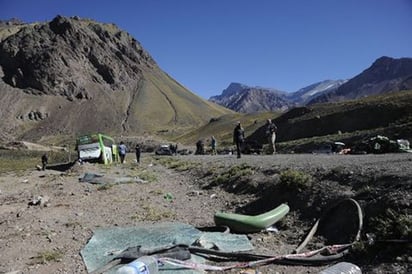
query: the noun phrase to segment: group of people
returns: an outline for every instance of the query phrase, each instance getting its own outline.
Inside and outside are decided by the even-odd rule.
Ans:
[[[123,141],[121,141],[118,147],[118,152],[121,164],[122,162],[122,165],[125,161],[125,157],[128,150],[127,146],[125,145]],[[136,162],[139,163],[140,163],[141,149],[141,148],[140,144],[136,144],[135,148]]]
[[[276,153],[276,149],[275,144],[276,138],[277,126],[273,123],[271,119],[267,119],[267,121],[265,127],[265,132],[268,142],[271,155]],[[244,142],[245,138],[244,134],[244,130],[242,126],[240,121],[238,121],[236,127],[234,128],[233,135],[233,142],[236,146],[237,156],[237,158],[241,158],[241,149],[242,145]]]
[[[265,132],[266,136],[269,146],[269,153],[274,154],[276,153],[276,149],[275,144],[276,138],[277,126],[273,123],[271,119],[267,119],[265,127]],[[236,147],[237,158],[241,158],[242,147],[245,141],[245,132],[242,126],[240,121],[238,121],[236,126],[233,131],[233,143]],[[195,155],[201,155],[205,154],[204,141],[201,139],[197,141]],[[212,155],[216,155],[217,151],[216,147],[217,145],[217,141],[215,137],[211,136],[210,142],[211,152]]]
[[[268,144],[269,144],[269,153],[274,154],[276,153],[276,148],[275,143],[276,139],[277,127],[272,121],[271,119],[267,119],[265,126],[265,132]],[[233,131],[233,143],[236,147],[237,158],[241,158],[241,154],[242,146],[245,140],[245,132],[242,126],[240,121],[238,121],[236,126]],[[126,145],[121,141],[118,150],[121,163],[124,163],[125,156],[127,151]],[[204,144],[203,140],[199,140],[196,144],[196,149],[195,154],[201,155],[205,154]],[[210,140],[211,154],[216,156],[217,152],[217,141],[215,137],[211,136]],[[135,150],[137,163],[141,162],[140,161],[141,148],[139,144],[136,144]],[[175,154],[177,149],[177,145],[173,147],[171,144],[170,148],[175,150]]]
[[[205,145],[203,139],[201,139],[196,142],[196,149],[195,154],[198,155],[203,155],[206,153],[205,149]],[[217,141],[215,137],[213,136],[212,135],[210,141],[211,153],[212,155],[216,155],[217,153],[217,148],[216,150],[217,145]]]
[[[237,158],[241,158],[241,152],[242,146],[245,140],[245,133],[240,121],[238,121],[236,126],[233,132],[233,143],[236,147]],[[277,126],[270,120],[272,119],[267,119],[265,127],[265,131],[271,153],[274,154],[276,153],[276,149],[275,144],[276,138]],[[118,154],[122,165],[125,161],[126,154],[128,150],[127,146],[121,141],[118,147]],[[215,137],[211,136],[210,142],[211,150],[211,154],[216,156],[217,152],[217,141]],[[205,154],[203,140],[199,140],[196,144],[196,150],[195,154]],[[137,143],[135,147],[136,162],[140,163],[141,150],[141,146]],[[41,158],[42,164],[42,170],[45,170],[48,163],[48,158],[47,154],[43,154]],[[170,147],[172,151],[176,154],[177,150],[177,146],[171,146]]]

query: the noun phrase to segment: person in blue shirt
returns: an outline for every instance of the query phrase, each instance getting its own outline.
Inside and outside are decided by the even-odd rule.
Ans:
[[[124,163],[127,150],[127,148],[123,141],[121,141],[119,147],[118,146],[118,151],[120,159],[120,162],[123,164]]]

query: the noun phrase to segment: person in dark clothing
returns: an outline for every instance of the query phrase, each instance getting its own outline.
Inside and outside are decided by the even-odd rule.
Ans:
[[[197,141],[196,146],[196,150],[195,155],[204,155],[204,143],[202,139],[201,139]]]
[[[135,147],[136,161],[138,163],[140,163],[141,149],[140,145],[138,144],[137,143]]]
[[[42,164],[42,170],[45,170],[48,163],[48,156],[45,152],[45,154],[43,154],[41,158]]]
[[[268,141],[269,147],[271,154],[275,154],[276,153],[275,142],[276,138],[277,126],[270,120],[272,119],[267,119],[266,128],[266,134]]]
[[[242,126],[241,127],[241,122],[239,121],[234,129],[233,136],[233,142],[236,146],[237,152],[237,158],[241,158],[241,146],[244,140],[244,130]]]
[[[172,155],[177,155],[177,150],[178,146],[176,143],[175,145],[171,144],[169,146],[170,151]]]
[[[216,155],[217,153],[216,147],[217,145],[217,141],[215,137],[213,135],[211,138],[211,148],[212,152],[211,150],[212,155]]]

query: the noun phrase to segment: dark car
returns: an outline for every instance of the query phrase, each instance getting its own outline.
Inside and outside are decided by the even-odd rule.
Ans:
[[[171,150],[169,145],[161,145],[156,149],[155,154],[158,155],[173,155],[172,150]]]

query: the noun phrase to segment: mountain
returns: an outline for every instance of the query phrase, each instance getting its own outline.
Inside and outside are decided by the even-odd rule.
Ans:
[[[0,126],[0,139],[6,140],[13,139],[44,140],[51,136],[70,136],[99,131],[116,135],[156,134],[158,132],[180,133],[208,122],[211,118],[230,113],[231,111],[201,98],[189,91],[164,72],[137,40],[113,24],[106,24],[87,19],[57,16],[51,22],[24,24],[17,20],[0,22],[0,118],[2,122]]]
[[[209,101],[216,103],[237,112],[246,113],[251,113],[271,111],[283,111],[293,105],[287,98],[286,93],[278,90],[259,87],[250,87],[246,85],[238,83],[231,83],[222,93],[221,95],[211,97]]]
[[[334,102],[352,99],[356,99],[368,96],[403,90],[408,90],[412,89],[412,58],[402,58],[396,59],[388,57],[381,57],[374,62],[369,68],[340,86],[338,89],[321,95],[309,101],[308,104],[327,102]]]
[[[251,87],[244,84],[236,83],[232,83],[219,95],[210,97],[209,101],[216,103],[237,112],[246,113],[252,113],[272,111],[284,111],[293,107],[306,104],[309,101],[323,94],[334,91],[341,85],[347,81],[345,80],[326,80],[321,82],[316,83],[292,93],[288,93],[274,89],[258,87]]]
[[[245,85],[233,83],[218,96],[213,96],[209,100],[236,111],[250,113],[264,111],[283,111],[295,106],[300,106],[311,105],[316,103],[335,102],[361,98],[373,95],[412,89],[412,58],[401,58],[397,59],[388,57],[381,57],[374,62],[370,67],[358,75],[348,80],[326,80],[313,84],[291,93],[280,92],[272,89],[252,88]]]
[[[348,81],[346,80],[326,80],[308,86],[301,89],[288,95],[288,98],[297,104],[301,105],[305,105],[306,103],[323,94],[326,94],[330,92],[333,92],[346,82]]]

